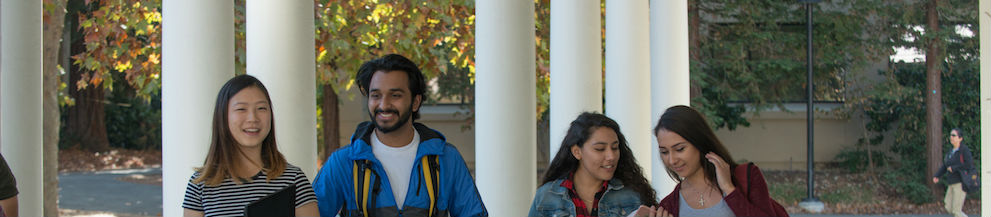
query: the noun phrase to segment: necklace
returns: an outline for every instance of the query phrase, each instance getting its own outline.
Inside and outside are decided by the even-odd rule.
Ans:
[[[704,207],[705,206],[705,202],[704,198],[703,193],[702,191],[698,189],[694,189],[698,194],[698,198],[699,198],[698,202],[700,207]],[[691,186],[686,182],[685,181],[686,187],[692,188],[691,187],[693,186]],[[709,189],[710,191],[713,189]]]
[[[699,192],[699,202],[701,207],[704,207],[704,202],[705,204],[704,198],[701,192]]]

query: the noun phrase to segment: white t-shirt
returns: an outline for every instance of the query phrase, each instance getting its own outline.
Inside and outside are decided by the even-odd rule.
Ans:
[[[377,137],[377,133],[373,132],[371,136],[372,150],[374,155],[382,164],[385,170],[395,199],[397,204],[397,208],[402,209],[409,186],[410,178],[420,140],[419,135],[414,128],[414,137],[410,143],[401,147],[394,147],[388,146],[381,142]]]

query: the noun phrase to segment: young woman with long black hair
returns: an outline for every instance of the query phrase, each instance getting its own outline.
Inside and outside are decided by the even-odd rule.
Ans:
[[[637,164],[632,152],[617,123],[604,115],[585,112],[573,121],[556,155],[549,166],[533,200],[529,216],[575,216],[579,217],[596,216],[627,216],[633,213],[642,205],[651,205],[656,203],[656,195],[644,176],[641,167]]]

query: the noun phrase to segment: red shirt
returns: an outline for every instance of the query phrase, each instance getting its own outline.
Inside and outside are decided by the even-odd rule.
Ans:
[[[572,173],[569,177],[562,182],[560,186],[564,187],[568,190],[568,194],[570,198],[574,204],[576,209],[575,217],[598,217],[598,203],[605,191],[608,187],[608,181],[603,181],[599,191],[594,195],[593,208],[592,206],[591,212],[589,212],[583,201],[579,196],[575,189],[573,181],[574,174]]]

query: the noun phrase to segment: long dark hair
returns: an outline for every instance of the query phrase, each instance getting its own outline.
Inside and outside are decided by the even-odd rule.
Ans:
[[[706,153],[713,152],[719,156],[729,165],[731,170],[738,165],[733,159],[725,147],[715,135],[712,129],[702,114],[690,107],[682,105],[677,105],[669,108],[664,112],[654,130],[656,136],[661,129],[668,131],[673,132],[684,138],[689,143],[699,150],[699,162],[703,169],[705,177],[709,184],[718,189],[715,165],[708,162],[704,156]],[[675,172],[665,167],[670,177],[679,183],[682,181]],[[730,179],[733,180],[732,173]]]
[[[236,173],[240,168],[237,159],[237,155],[244,155],[238,143],[231,134],[228,123],[228,107],[231,98],[243,89],[251,87],[259,88],[264,94],[269,104],[269,111],[273,113],[272,102],[269,93],[263,84],[255,77],[248,75],[239,75],[229,80],[220,90],[217,97],[214,111],[212,132],[210,148],[203,166],[196,170],[202,174],[192,182],[197,183],[204,183],[209,186],[219,185],[226,178],[231,178],[238,182],[240,177]],[[279,177],[285,171],[287,162],[283,155],[278,151],[275,136],[275,122],[273,114],[270,122],[271,128],[261,145],[261,157],[264,171],[268,180]]]
[[[600,127],[606,127],[613,130],[618,135],[620,155],[617,167],[613,179],[618,179],[623,182],[624,186],[630,188],[639,194],[642,205],[656,205],[656,194],[654,190],[647,181],[643,174],[642,169],[637,163],[627,141],[620,130],[619,125],[613,120],[601,114],[585,112],[579,115],[577,119],[570,123],[570,127],[556,155],[550,164],[545,174],[541,185],[560,179],[568,178],[569,174],[577,170],[580,164],[571,151],[571,147],[575,146],[582,147],[596,129]]]

